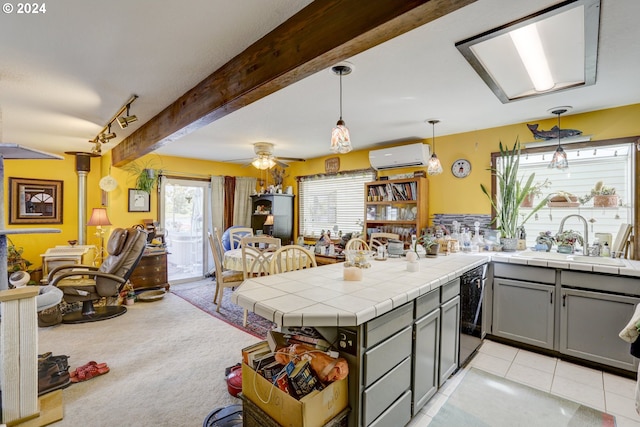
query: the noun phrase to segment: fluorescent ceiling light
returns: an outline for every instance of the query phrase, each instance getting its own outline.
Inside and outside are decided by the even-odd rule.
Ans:
[[[568,0],[536,13],[457,43],[456,47],[499,99],[504,103],[524,98],[595,83],[600,12],[600,0]],[[538,71],[532,71],[546,62],[547,67],[542,81],[538,81]]]

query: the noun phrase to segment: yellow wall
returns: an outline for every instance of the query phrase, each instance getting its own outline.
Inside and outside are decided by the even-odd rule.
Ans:
[[[429,178],[429,213],[490,213],[489,202],[479,189],[480,182],[490,187],[490,153],[497,151],[499,141],[511,145],[518,137],[522,143],[534,140],[525,123],[439,137],[436,133],[438,155],[445,170],[443,174]],[[63,224],[49,225],[62,231],[58,234],[30,235],[16,235],[11,238],[17,247],[24,247],[24,256],[37,267],[41,265],[40,255],[48,248],[77,238],[77,174],[75,170],[75,157],[66,155],[64,160],[5,160],[5,189],[8,189],[8,177],[64,180]],[[151,195],[151,211],[142,213],[128,213],[128,189],[135,187],[135,179],[123,168],[110,167],[111,158],[108,152],[103,157],[91,159],[91,171],[88,176],[87,219],[92,208],[101,206],[101,191],[98,185],[100,179],[109,174],[117,180],[118,188],[108,194],[108,214],[114,227],[126,227],[136,224],[147,218],[157,220],[157,193]],[[593,135],[592,139],[597,140],[640,135],[640,103],[628,106],[589,113],[563,116],[561,120],[562,127],[582,130],[584,135]],[[155,155],[150,154],[137,161],[142,165],[149,163],[154,167],[167,171],[207,175],[252,176],[272,183],[270,175],[252,168],[233,164]],[[329,155],[290,165],[283,186],[292,185],[297,195],[296,176],[324,173],[324,160],[337,155]],[[368,150],[359,150],[340,156],[340,171],[370,168],[368,158]],[[462,179],[453,178],[449,170],[452,163],[459,158],[466,158],[472,162],[472,171],[469,177]],[[557,123],[557,119],[551,118],[544,120],[534,120],[529,123],[539,123],[541,129],[547,130]],[[87,244],[98,244],[94,227],[87,227]],[[380,174],[387,175],[409,172],[416,169],[395,169]],[[41,228],[41,225],[7,225],[6,228]],[[297,197],[294,223],[297,235]],[[9,206],[8,191],[5,191],[5,206]],[[8,210],[5,208],[5,223],[8,223]],[[431,143],[430,139],[417,141]]]

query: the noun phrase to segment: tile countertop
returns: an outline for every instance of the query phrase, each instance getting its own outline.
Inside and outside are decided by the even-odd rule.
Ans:
[[[396,308],[458,277],[468,270],[490,261],[490,253],[480,253],[468,254],[459,253],[435,258],[422,258],[418,261],[420,265],[420,272],[407,272],[407,261],[403,258],[391,258],[385,261],[371,260],[371,268],[363,270],[364,276],[363,281],[343,281],[344,264],[332,264],[310,269],[285,273],[246,280],[232,295],[232,301],[240,306],[253,312],[282,326],[356,326],[362,324]]]
[[[555,252],[547,253],[543,252],[537,253],[529,251],[508,253],[504,252],[489,252],[492,262],[496,262],[514,264],[554,268],[577,271],[598,273],[634,277],[640,277],[640,261],[623,259],[624,258],[614,259],[610,258],[588,257],[576,256],[584,261],[578,262],[571,260],[572,256],[568,255],[566,260],[560,259],[544,259],[547,254],[555,255]],[[613,265],[618,262],[621,265]]]

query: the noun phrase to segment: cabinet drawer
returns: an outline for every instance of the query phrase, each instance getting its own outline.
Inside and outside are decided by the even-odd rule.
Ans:
[[[440,295],[440,302],[443,303],[451,299],[460,294],[460,277],[453,280],[443,285],[442,284]]]
[[[431,312],[435,309],[439,307],[440,292],[440,288],[431,291],[417,298],[415,304],[415,319],[419,319],[423,316]]]
[[[640,296],[640,282],[637,278],[620,276],[616,277],[591,273],[584,273],[573,271],[567,271],[563,270],[561,273],[561,285],[576,287],[598,291],[617,293],[629,295]]]
[[[373,427],[405,426],[411,420],[411,391],[408,390],[395,402],[377,419],[371,424],[368,426]]]
[[[556,273],[555,269],[527,266],[506,264],[496,262],[494,265],[494,277],[502,277],[531,282],[555,284]]]
[[[368,322],[365,326],[365,347],[369,348],[382,341],[407,326],[412,324],[413,320],[413,302],[404,305]]]
[[[407,357],[411,355],[412,345],[412,326],[407,326],[406,328],[391,337],[377,346],[367,351],[364,355],[364,386],[366,387],[370,385]]]
[[[411,386],[411,358],[407,357],[404,361],[390,371],[363,392],[363,415],[364,425],[368,425],[374,420]]]

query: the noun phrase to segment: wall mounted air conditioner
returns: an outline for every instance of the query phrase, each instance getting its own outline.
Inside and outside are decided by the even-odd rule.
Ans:
[[[426,166],[430,156],[430,148],[428,144],[416,143],[411,144],[370,151],[369,156],[370,164],[374,169],[379,170],[408,167],[417,167]]]

